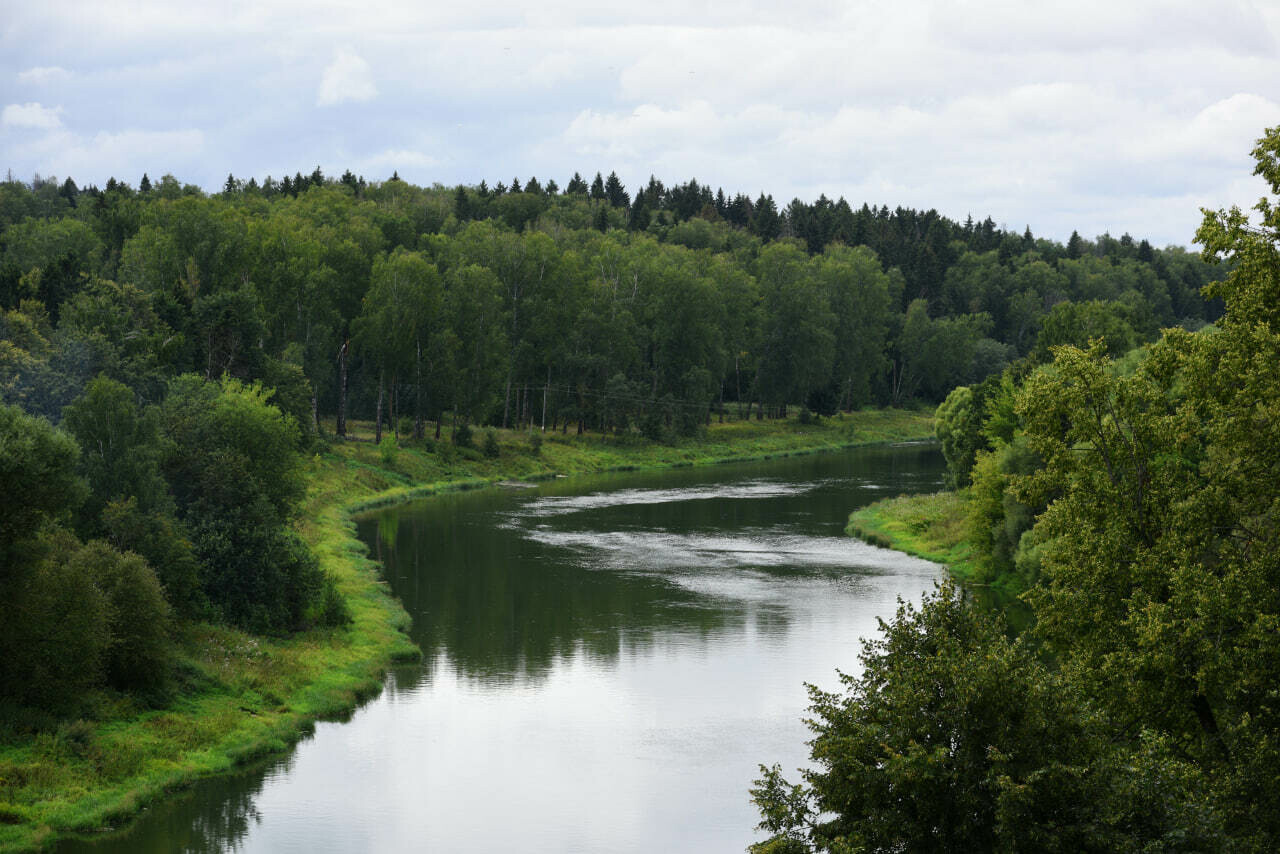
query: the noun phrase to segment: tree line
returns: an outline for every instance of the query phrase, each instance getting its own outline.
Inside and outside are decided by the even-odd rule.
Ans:
[[[103,372],[156,403],[169,377],[185,372],[263,382],[308,434],[331,417],[340,435],[352,413],[418,436],[443,419],[567,430],[641,431],[656,438],[691,433],[716,413],[782,415],[793,405],[821,412],[942,399],[954,386],[975,384],[1023,356],[1105,331],[1117,348],[1152,339],[1162,327],[1211,323],[1222,307],[1200,296],[1214,269],[1178,247],[1159,249],[1126,236],[1057,242],[928,212],[794,200],[780,211],[769,196],[726,195],[694,181],[668,186],[653,178],[631,196],[614,174],[588,182],[575,173],[564,188],[533,178],[467,187],[417,187],[395,178],[375,184],[349,173],[332,180],[317,170],[282,181],[228,179],[223,192],[210,196],[169,176],[133,187],[113,179],[104,190],[48,179],[0,184],[0,299],[11,327],[26,336],[0,363],[5,399],[55,419],[91,377]]]
[[[1280,716],[1276,702],[1280,660],[1280,488],[1280,207],[1280,127],[1262,137],[1253,155],[1272,193],[1250,217],[1239,210],[1207,212],[1197,235],[1205,259],[1231,262],[1231,273],[1206,289],[1226,309],[1216,325],[1194,332],[1174,327],[1141,348],[1104,331],[1084,345],[1056,341],[1044,360],[1023,362],[975,386],[954,389],[938,409],[937,426],[954,486],[967,487],[967,538],[977,580],[1021,591],[1033,622],[1015,638],[1002,617],[974,607],[952,586],[945,586],[918,607],[905,604],[863,655],[865,670],[834,693],[811,689],[814,769],[791,785],[776,766],[766,770],[753,793],[770,837],[757,851],[1274,851],[1280,838]]]

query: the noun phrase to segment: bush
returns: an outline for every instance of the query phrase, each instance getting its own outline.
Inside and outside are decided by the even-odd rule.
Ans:
[[[453,443],[460,448],[469,448],[473,446],[473,434],[469,425],[465,422],[453,430]]]
[[[321,604],[315,621],[320,625],[333,626],[345,626],[351,623],[352,618],[345,599],[338,591],[332,578],[326,575],[324,579],[324,589],[321,598]]]
[[[70,709],[101,681],[110,641],[109,603],[91,575],[67,558],[75,554],[78,544],[67,534],[57,535],[45,559],[34,568],[7,609],[8,615],[3,628],[5,649],[22,651],[0,662],[0,690],[18,703],[56,712]]]
[[[541,432],[535,431],[529,435],[529,447],[530,453],[534,456],[539,456],[543,442],[543,436]]]
[[[384,466],[389,468],[394,466],[399,452],[399,444],[394,436],[384,436],[378,446],[379,456],[380,461]]]
[[[73,571],[94,578],[106,598],[110,640],[106,652],[105,669],[108,682],[114,687],[127,690],[147,690],[157,688],[165,681],[172,657],[169,639],[170,609],[155,573],[141,557],[133,553],[121,554],[102,541],[94,541],[83,547],[70,558],[69,565]]]
[[[178,520],[162,512],[142,512],[135,498],[131,497],[126,501],[114,501],[106,505],[102,515],[102,523],[109,541],[118,551],[138,553],[152,568],[161,582],[167,602],[179,613],[189,617],[199,616],[206,605],[200,591],[200,570],[185,528]]]
[[[486,431],[483,446],[483,450],[484,456],[491,459],[497,459],[500,455],[500,448],[495,431],[491,428]]]

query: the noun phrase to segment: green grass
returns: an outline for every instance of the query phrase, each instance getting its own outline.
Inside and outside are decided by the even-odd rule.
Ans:
[[[853,512],[846,529],[848,534],[876,545],[901,551],[946,565],[952,574],[964,582],[972,575],[968,544],[964,542],[965,514],[965,492],[939,492],[934,494],[901,496],[876,502]]]
[[[536,452],[527,433],[497,430],[501,452],[496,459],[434,443],[404,441],[392,460],[370,441],[370,424],[351,424],[352,441],[334,442],[313,457],[308,472],[308,491],[296,525],[345,598],[353,620],[348,628],[307,631],[284,640],[256,637],[223,626],[188,625],[178,639],[180,661],[173,691],[161,708],[145,708],[126,696],[104,694],[92,699],[85,722],[46,728],[34,735],[13,724],[0,727],[0,850],[36,850],[67,834],[89,833],[121,826],[151,802],[202,777],[231,771],[263,756],[287,749],[319,719],[340,716],[380,690],[383,673],[394,660],[414,660],[419,654],[406,635],[410,618],[390,593],[354,532],[353,513],[445,490],[470,488],[508,479],[528,480],[572,474],[696,465],[825,451],[865,444],[932,438],[932,412],[890,410],[860,412],[801,426],[796,420],[711,424],[703,437],[670,444],[604,436],[547,434]]]

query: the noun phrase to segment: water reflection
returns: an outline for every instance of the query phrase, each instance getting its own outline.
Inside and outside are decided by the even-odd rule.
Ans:
[[[920,562],[843,536],[848,509],[880,497],[884,488],[914,492],[941,485],[936,450],[928,446],[867,450],[839,457],[808,457],[750,465],[748,477],[732,478],[733,467],[608,476],[595,481],[555,482],[531,491],[452,494],[360,522],[360,533],[383,564],[391,587],[414,617],[413,636],[424,652],[424,676],[431,676],[441,655],[462,675],[491,681],[504,675],[513,682],[540,678],[563,657],[582,652],[609,663],[625,645],[644,650],[656,634],[679,632],[706,639],[725,633],[786,632],[792,605],[798,597],[856,594],[866,576],[917,572]]]
[[[128,851],[137,854],[213,854],[217,852],[240,851],[251,830],[262,821],[262,814],[256,802],[265,785],[276,775],[289,773],[294,762],[291,755],[259,764],[239,773],[203,781],[191,790],[174,794],[125,831],[107,838],[111,850]],[[57,847],[58,854],[101,854],[105,849],[103,841],[90,836],[66,841]]]
[[[892,615],[898,596],[915,599],[939,577],[937,566],[853,541],[841,533],[850,509],[891,492],[932,491],[940,485],[942,463],[934,448],[906,447],[733,466],[547,483],[534,490],[465,492],[371,515],[357,525],[413,619],[412,635],[424,652],[423,664],[395,670],[383,695],[361,709],[348,724],[321,724],[290,760],[252,775],[202,783],[189,799],[152,815],[131,835],[94,851],[361,852],[390,850],[675,851],[742,850],[752,839],[756,817],[746,797],[758,761],[805,762],[804,681],[833,685],[835,668],[856,669],[860,638],[876,632],[876,618]]]

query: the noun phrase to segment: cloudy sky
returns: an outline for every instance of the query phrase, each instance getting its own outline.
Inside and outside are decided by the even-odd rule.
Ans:
[[[226,177],[351,169],[374,181],[398,172],[418,184],[556,178],[613,170],[632,188],[653,173],[669,183],[694,177],[730,192],[771,193],[780,201],[842,195],[852,202],[934,208],[961,220],[968,214],[1064,240],[1075,227],[1084,235],[1133,233],[1161,244],[1190,244],[1202,206],[1252,205],[1265,191],[1248,154],[1263,128],[1280,124],[1280,3],[1274,0],[1003,2],[886,2],[649,0],[616,5],[580,0],[373,3],[276,0],[189,3],[184,0],[0,0],[0,167],[25,180],[35,173],[102,185],[112,175],[135,184],[145,170],[216,189]]]

